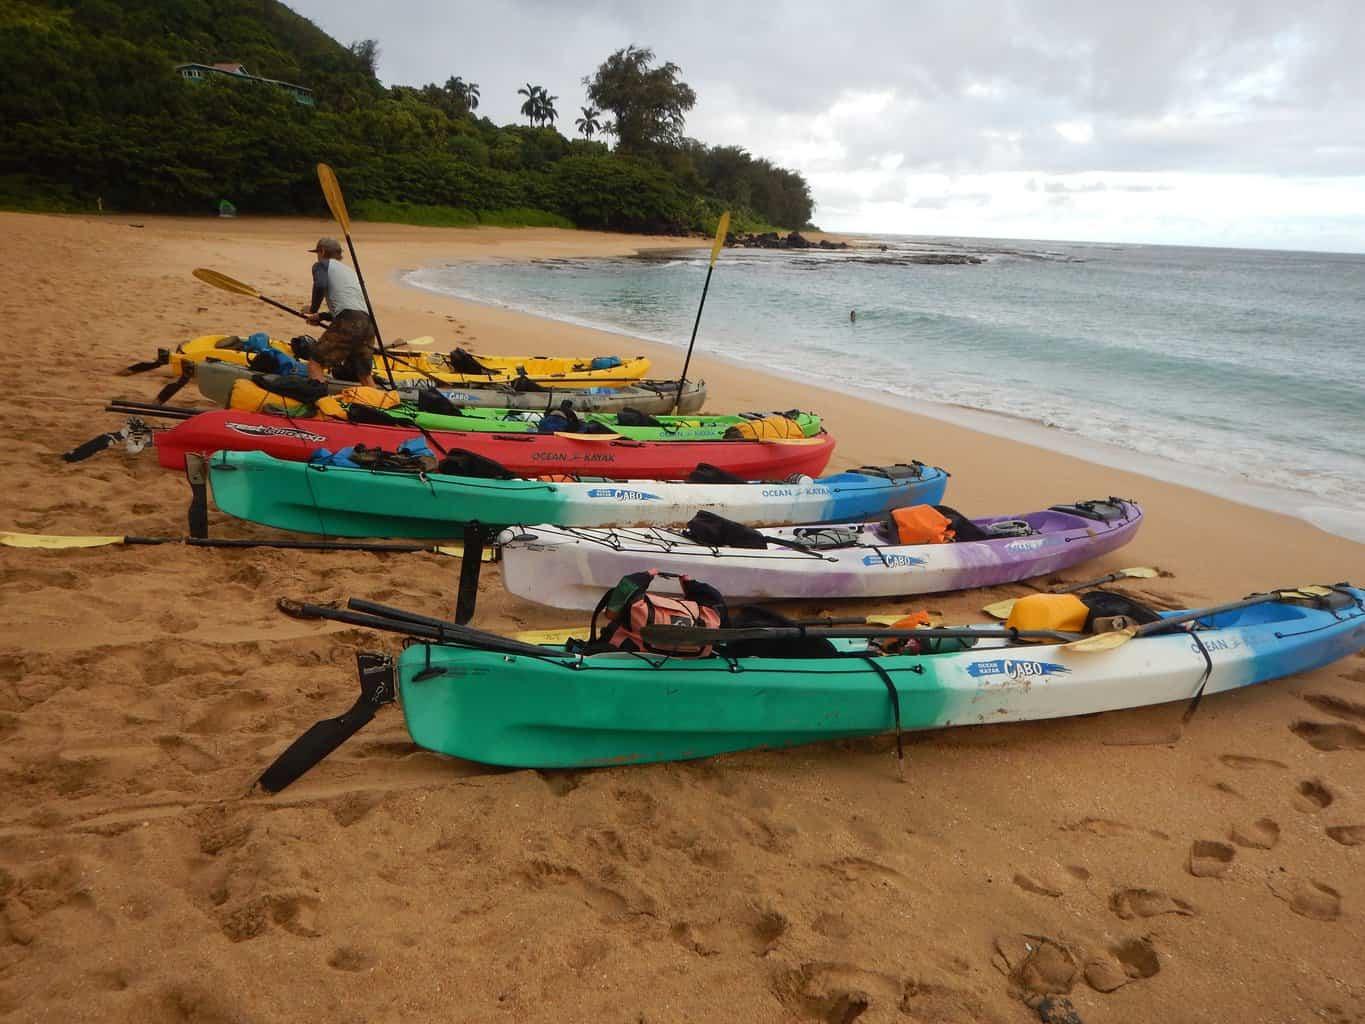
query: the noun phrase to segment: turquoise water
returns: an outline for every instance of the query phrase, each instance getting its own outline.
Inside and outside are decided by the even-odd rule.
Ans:
[[[1172,477],[1219,493],[1248,487],[1279,496],[1273,503],[1346,535],[1365,538],[1365,256],[1092,244],[886,237],[850,253],[726,250],[714,276],[698,341],[699,350],[825,384],[878,391],[887,400],[925,411],[923,401],[999,414],[1055,428],[1052,437],[1163,460],[1181,471]],[[706,267],[705,252],[685,256],[478,263],[425,268],[407,278],[421,287],[685,347]],[[942,253],[975,256],[980,265],[925,265],[915,260]],[[657,375],[677,374],[677,367],[658,366]]]

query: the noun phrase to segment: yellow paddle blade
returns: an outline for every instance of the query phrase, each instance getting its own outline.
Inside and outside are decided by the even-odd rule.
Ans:
[[[18,548],[61,549],[72,548],[83,548],[123,544],[125,536],[71,536],[30,534],[0,531],[0,544]]]
[[[729,228],[730,218],[730,211],[723,212],[720,218],[710,257],[710,266],[714,267],[724,243]]]
[[[558,432],[555,436],[574,440],[590,442],[609,441],[622,440],[621,435],[613,433],[593,434],[572,433],[566,432]]]
[[[997,619],[1004,620],[1008,618],[1013,609],[1016,599],[1010,598],[983,607],[982,610],[985,614]]]
[[[436,546],[435,551],[440,554],[461,559],[464,554],[464,549],[462,544]],[[482,552],[480,562],[489,563],[496,560],[496,550],[490,546],[485,546]]]
[[[318,163],[317,168],[317,173],[323,193],[330,211],[341,227],[344,234],[349,235],[350,227],[350,220],[339,182],[332,168],[327,163]]]
[[[546,645],[562,645],[574,637],[587,637],[589,630],[583,627],[563,627],[565,628],[520,631],[512,634],[514,639],[527,643]]]
[[[222,290],[254,298],[260,298],[260,293],[255,287],[208,268],[197,268],[192,271],[193,276],[203,282]]]
[[[1332,588],[1316,585],[1310,585],[1297,587],[1297,591],[1302,594],[1319,597],[1327,596],[1333,593]]]
[[[1086,653],[1106,652],[1115,649],[1124,645],[1136,635],[1136,627],[1127,628],[1093,635],[1062,645],[1063,649]]]
[[[1159,577],[1159,570],[1148,567],[1135,567],[1121,570],[1123,577],[1139,579],[1149,579]]]
[[[806,446],[824,444],[824,437],[816,437],[802,437],[776,438],[762,437],[754,439],[761,443],[770,444]]]

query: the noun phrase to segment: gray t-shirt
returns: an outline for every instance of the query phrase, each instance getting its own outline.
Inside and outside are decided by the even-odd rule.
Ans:
[[[329,311],[335,316],[346,310],[368,311],[355,271],[337,259],[318,260],[312,267],[313,285],[312,309],[316,310],[321,300],[325,299]]]

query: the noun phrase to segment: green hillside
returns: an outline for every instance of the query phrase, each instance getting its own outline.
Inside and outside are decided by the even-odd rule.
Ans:
[[[672,232],[710,228],[723,207],[737,207],[737,230],[769,225],[800,227],[809,222],[812,206],[805,179],[734,148],[714,149],[681,136],[681,114],[651,134],[649,124],[611,150],[600,141],[565,138],[542,108],[536,125],[498,125],[476,114],[478,94],[454,76],[443,86],[385,88],[373,75],[373,43],[343,46],[276,0],[51,0],[6,0],[0,7],[0,124],[0,205],[39,209],[104,209],[209,214],[226,197],[243,213],[323,213],[313,167],[320,160],[335,165],[359,213],[421,222],[562,223],[561,217],[581,227]],[[651,53],[631,49],[612,56],[620,73],[622,54],[636,77],[603,92],[630,113],[631,88],[691,89],[640,58]],[[285,89],[215,74],[186,82],[174,66],[189,63],[241,62],[251,75],[299,84],[311,89],[316,105],[304,105]]]

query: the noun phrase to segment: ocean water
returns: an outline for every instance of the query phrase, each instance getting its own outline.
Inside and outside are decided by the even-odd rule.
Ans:
[[[1126,245],[892,237],[859,239],[871,247],[839,252],[726,250],[714,275],[697,343],[700,351],[837,388],[875,392],[878,399],[930,414],[988,414],[972,424],[1298,515],[1334,532],[1365,541],[1365,256]],[[415,286],[685,347],[705,272],[707,252],[697,254],[431,266],[407,275]],[[980,259],[969,265],[926,265],[944,256]],[[658,365],[657,376],[677,375],[679,367]],[[932,461],[935,453],[916,449],[906,454]]]

